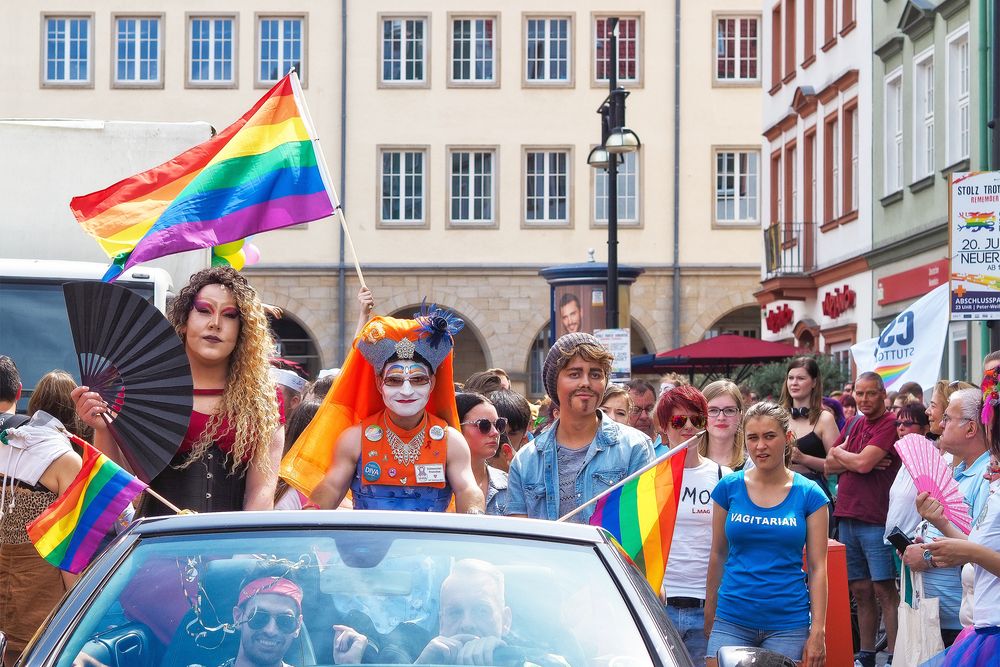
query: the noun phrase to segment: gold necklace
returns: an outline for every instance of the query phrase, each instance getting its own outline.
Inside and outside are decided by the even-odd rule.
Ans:
[[[389,427],[388,420],[384,418],[384,422],[386,433],[386,438],[391,448],[394,459],[402,465],[410,465],[417,459],[424,442],[425,436],[424,422],[422,420],[420,430],[412,439],[407,442],[403,442],[399,435]]]

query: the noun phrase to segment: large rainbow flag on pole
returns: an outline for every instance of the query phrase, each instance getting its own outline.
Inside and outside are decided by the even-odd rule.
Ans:
[[[209,140],[152,169],[123,180],[103,190],[71,199],[70,208],[85,231],[95,238],[114,263],[104,280],[112,280],[135,264],[176,253],[232,243],[257,233],[315,220],[331,215],[335,211],[333,188],[305,103],[297,75],[294,71],[285,76],[241,118]]]
[[[671,450],[644,471],[639,471],[597,501],[596,509],[590,519],[590,524],[602,527],[611,534],[644,575],[654,591],[660,593],[680,500],[686,448],[682,445]]]
[[[101,542],[119,516],[133,499],[146,488],[146,484],[124,470],[88,443],[73,439],[84,448],[83,464],[80,472],[66,491],[36,519],[27,526],[28,535],[40,555],[52,565],[75,574],[83,570],[92,559]]]

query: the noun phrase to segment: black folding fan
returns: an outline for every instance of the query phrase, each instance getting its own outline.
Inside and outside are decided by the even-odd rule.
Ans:
[[[65,283],[64,293],[81,374],[81,383],[99,394],[110,407],[109,430],[136,476],[148,483],[167,466],[176,453],[188,428],[193,405],[193,386],[190,367],[183,343],[165,317],[140,295],[124,287],[103,282],[88,281]]]

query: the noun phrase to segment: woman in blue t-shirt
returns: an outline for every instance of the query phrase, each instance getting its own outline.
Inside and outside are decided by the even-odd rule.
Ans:
[[[827,559],[828,498],[817,484],[788,468],[795,440],[788,411],[776,404],[762,401],[747,409],[743,423],[744,438],[755,467],[725,476],[713,490],[713,541],[708,573],[704,623],[708,642],[709,667],[713,666],[719,649],[726,646],[755,646],[770,649],[803,663],[804,667],[822,667],[825,663],[825,631],[827,607]],[[802,551],[807,548],[808,578],[802,567]]]

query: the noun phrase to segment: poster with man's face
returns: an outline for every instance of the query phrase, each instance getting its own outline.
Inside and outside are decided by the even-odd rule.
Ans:
[[[604,327],[605,290],[602,286],[584,285],[560,285],[555,288],[554,298],[555,304],[556,334],[557,338],[567,333],[581,332],[592,333],[594,329]]]

